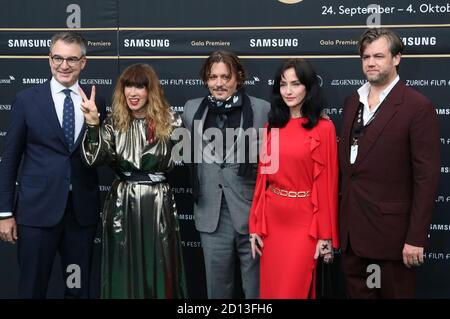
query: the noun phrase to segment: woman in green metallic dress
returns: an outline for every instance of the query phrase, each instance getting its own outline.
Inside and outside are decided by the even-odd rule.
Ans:
[[[100,126],[95,101],[95,87],[90,98],[81,92],[83,99],[82,108],[88,128],[83,141],[83,159],[89,165],[94,166],[108,164],[117,174],[105,201],[103,215],[101,290],[101,298],[186,298],[186,286],[175,201],[165,174],[172,166],[171,150],[174,143],[170,137],[173,129],[181,126],[181,120],[178,114],[171,112],[156,74],[150,66],[145,64],[134,64],[125,69],[119,78],[114,91],[112,106],[112,115]]]

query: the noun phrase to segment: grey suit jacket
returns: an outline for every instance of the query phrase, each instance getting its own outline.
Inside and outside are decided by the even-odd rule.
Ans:
[[[230,164],[226,160],[221,164],[219,159],[213,162],[211,158],[205,158],[198,164],[197,169],[200,187],[199,192],[198,202],[194,204],[194,208],[195,224],[198,231],[210,233],[215,231],[219,221],[222,193],[226,200],[231,217],[234,229],[239,233],[244,234],[248,234],[248,219],[255,185],[256,177],[257,163],[255,162],[253,166],[253,172],[246,177],[238,176],[239,163],[235,160]],[[267,101],[257,98],[249,96],[253,112],[253,127],[257,130],[264,127],[266,123],[270,105]],[[183,123],[186,128],[192,132],[193,118],[203,98],[197,98],[186,102],[182,116]],[[227,158],[234,155],[236,160],[236,153],[232,154],[228,151]],[[202,118],[202,123],[204,122],[207,112],[207,108]],[[203,147],[207,146],[206,142],[202,141]],[[237,143],[242,140],[238,137]]]

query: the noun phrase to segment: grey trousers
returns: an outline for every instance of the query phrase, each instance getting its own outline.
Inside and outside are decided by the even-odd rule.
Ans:
[[[259,257],[253,259],[251,255],[251,248],[248,234],[241,234],[236,232],[232,224],[231,217],[226,203],[225,196],[222,200],[219,223],[217,229],[212,233],[200,232],[205,264],[208,299],[226,299],[239,298],[235,294],[235,263],[237,257],[239,262],[242,281],[242,289],[246,299],[255,299],[259,298]]]

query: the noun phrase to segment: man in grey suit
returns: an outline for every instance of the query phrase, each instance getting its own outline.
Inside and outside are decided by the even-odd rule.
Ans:
[[[269,102],[247,95],[244,90],[245,71],[237,56],[231,52],[215,51],[207,58],[201,70],[202,79],[209,91],[208,96],[187,101],[182,116],[185,127],[191,131],[191,153],[192,157],[191,174],[193,190],[195,225],[200,234],[204,256],[208,298],[237,298],[235,278],[235,264],[239,263],[242,281],[242,289],[246,298],[259,298],[259,259],[252,259],[248,228],[248,219],[255,185],[257,164],[257,131],[264,127],[270,107]],[[200,158],[194,154],[201,154]]]

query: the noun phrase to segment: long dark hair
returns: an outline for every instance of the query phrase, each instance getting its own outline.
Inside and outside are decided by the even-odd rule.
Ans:
[[[307,129],[311,129],[318,124],[323,107],[323,99],[317,75],[308,61],[304,59],[294,58],[285,61],[276,73],[272,94],[271,109],[268,118],[268,129],[274,128],[282,128],[287,124],[290,118],[290,113],[289,108],[284,101],[280,93],[280,85],[282,76],[286,70],[293,68],[298,79],[306,88],[306,95],[301,110],[302,116],[308,118],[307,122],[301,124]]]

